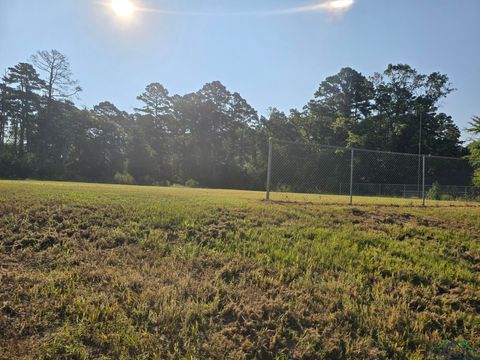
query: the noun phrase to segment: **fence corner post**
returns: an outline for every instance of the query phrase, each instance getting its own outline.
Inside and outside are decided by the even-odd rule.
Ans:
[[[352,205],[353,203],[353,180],[354,162],[354,148],[351,148],[351,152],[350,171],[350,197],[349,204]]]
[[[423,155],[422,164],[423,164],[422,168],[422,206],[425,206],[426,199],[425,188],[425,164],[426,160],[425,155]]]
[[[269,137],[268,142],[268,154],[267,173],[266,192],[266,200],[270,200],[270,189],[271,173],[272,153],[272,137]]]

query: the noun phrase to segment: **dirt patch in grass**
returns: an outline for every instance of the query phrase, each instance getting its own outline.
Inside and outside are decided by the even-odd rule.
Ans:
[[[423,215],[423,216],[405,212],[382,211],[378,209],[364,209],[352,208],[346,211],[348,220],[353,224],[359,224],[362,229],[382,229],[385,225],[389,226],[393,225],[402,226],[408,225],[416,227],[424,227],[438,229],[451,230],[468,231],[470,230],[474,233],[478,233],[478,228],[458,219],[449,219],[439,218]]]

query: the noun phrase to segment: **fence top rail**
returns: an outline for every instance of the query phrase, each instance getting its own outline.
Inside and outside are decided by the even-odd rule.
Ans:
[[[446,156],[426,154],[418,154],[397,152],[380,150],[368,149],[352,147],[344,147],[332,145],[328,145],[312,143],[293,141],[273,139],[272,137],[272,142],[277,143],[296,145],[300,145],[321,148],[341,150],[354,150],[357,152],[364,152],[377,153],[391,155],[399,155],[416,157],[420,157],[425,156],[428,160],[428,158],[435,159],[441,159],[463,161],[468,162],[468,159],[459,157]]]

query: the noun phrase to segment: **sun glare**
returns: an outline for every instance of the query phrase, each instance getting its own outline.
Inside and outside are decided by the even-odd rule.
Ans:
[[[111,5],[113,9],[117,16],[125,18],[131,17],[134,11],[134,6],[130,0],[112,0]]]
[[[350,8],[353,5],[354,1],[352,0],[331,0],[333,1],[328,1],[324,3],[325,7],[330,9],[333,10],[342,10]]]

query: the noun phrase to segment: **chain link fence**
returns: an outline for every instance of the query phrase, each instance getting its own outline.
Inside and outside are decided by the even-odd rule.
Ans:
[[[273,140],[269,140],[268,150],[267,189],[266,198],[270,199],[271,193],[294,193],[340,195],[347,196],[352,204],[354,196],[369,196],[414,199],[420,199],[424,205],[427,200],[480,200],[480,188],[471,185],[473,170],[467,159],[458,158],[378,151]]]

